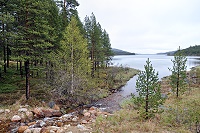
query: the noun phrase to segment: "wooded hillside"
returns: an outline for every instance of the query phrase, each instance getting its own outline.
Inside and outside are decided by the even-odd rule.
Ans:
[[[200,56],[200,45],[194,45],[196,46],[191,46],[188,48],[181,50],[185,55],[190,56]]]

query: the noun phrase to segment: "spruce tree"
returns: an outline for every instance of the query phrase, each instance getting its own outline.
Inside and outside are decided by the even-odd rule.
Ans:
[[[172,88],[172,91],[176,93],[176,97],[179,97],[179,92],[184,93],[186,85],[186,66],[187,68],[186,64],[187,60],[186,56],[183,55],[180,49],[180,46],[177,52],[176,52],[174,56],[174,60],[171,60],[173,64],[173,67],[168,69],[172,72],[172,75],[170,77],[170,84]]]
[[[137,96],[136,98],[136,102],[141,108],[141,113],[145,119],[148,119],[154,113],[158,111],[158,107],[163,104],[163,99],[161,96],[160,85],[158,75],[158,71],[156,74],[155,70],[152,65],[149,59],[149,57],[146,62],[146,65],[144,65],[145,70],[140,72],[136,81],[136,90],[139,94],[138,98]]]

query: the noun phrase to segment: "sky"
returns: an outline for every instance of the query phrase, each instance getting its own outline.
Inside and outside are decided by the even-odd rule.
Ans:
[[[84,22],[85,15],[90,16],[93,11],[97,21],[100,23],[102,28],[106,30],[109,35],[111,43],[112,48],[115,48],[131,52],[142,54],[152,54],[177,50],[179,46],[183,49],[192,46],[196,45],[200,45],[200,0],[76,0],[81,4],[77,7],[81,21]]]

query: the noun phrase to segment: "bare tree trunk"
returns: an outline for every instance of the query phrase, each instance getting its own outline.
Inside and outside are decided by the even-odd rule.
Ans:
[[[74,57],[73,53],[74,55],[73,51],[74,53],[73,49],[73,45],[72,45],[71,58],[71,64],[72,62],[71,71],[71,94],[73,94],[74,90],[74,63],[73,60],[74,62],[73,57],[74,59],[73,55]]]
[[[17,72],[19,70],[18,67],[19,69],[19,64],[18,63],[19,63],[17,59]]]
[[[10,57],[9,58],[10,54],[10,50],[8,46],[8,43],[7,45],[7,68],[9,68],[9,59]]]
[[[5,70],[7,70],[6,67],[6,47],[4,46],[3,48],[4,52],[4,73],[8,72]],[[5,41],[4,40],[4,44],[5,46]]]
[[[5,37],[5,30],[4,21],[3,21],[2,20],[2,25],[3,39],[3,54],[4,58],[3,56],[4,60],[4,73],[6,73],[6,46],[5,42],[6,44]],[[4,20],[4,17],[3,19]]]
[[[22,65],[22,61],[20,61],[20,72],[21,78],[23,78],[23,74]]]
[[[94,77],[94,71],[95,67],[94,54],[94,42],[92,42],[91,56],[92,66],[91,77]]]
[[[2,77],[1,68],[0,66],[0,68],[0,81]]]
[[[178,62],[178,69],[177,82],[177,89],[176,94],[177,92],[177,98],[179,94],[179,83],[180,77],[180,73],[179,68],[180,70],[179,66],[180,66]]]
[[[147,86],[147,90],[146,94],[147,92],[146,96],[146,100],[145,98],[146,102],[145,109],[146,110],[146,114],[145,118],[148,119],[148,105],[149,101],[148,103],[148,97],[149,93],[148,90],[149,88]]]
[[[29,60],[27,60],[26,62],[25,60],[25,65],[26,79],[26,100],[29,100],[30,96],[30,84],[29,77],[30,73],[29,64]]]

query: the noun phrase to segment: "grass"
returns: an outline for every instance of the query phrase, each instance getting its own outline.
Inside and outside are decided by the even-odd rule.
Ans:
[[[173,94],[171,93],[166,93],[169,89],[169,85],[166,84],[169,82],[166,82],[167,78],[162,81],[162,88],[164,93],[168,94],[168,97],[164,104],[164,112],[155,114],[155,117],[151,118],[147,120],[142,119],[138,112],[139,111],[135,109],[134,104],[132,99],[125,100],[125,101],[121,103],[122,110],[121,108],[121,110],[114,113],[114,115],[106,117],[99,116],[96,121],[96,122],[93,126],[94,132],[99,133],[103,132],[114,133],[145,133],[143,132],[152,133],[188,133],[197,132],[196,129],[198,125],[200,128],[200,90],[199,83],[191,85],[189,89],[182,95],[178,98]],[[196,71],[199,72],[199,69]]]
[[[81,97],[85,97],[86,94],[87,98],[82,98],[82,100],[78,100],[78,101],[82,101],[84,100],[86,104],[88,104],[93,100],[97,100],[101,98],[107,97],[111,92],[112,90],[116,90],[120,88],[121,86],[125,85],[128,80],[132,77],[138,73],[138,70],[127,68],[120,66],[122,67],[110,67],[102,69],[99,70],[99,75],[96,71],[95,76],[95,77],[88,80],[88,88],[86,88],[81,92],[77,94],[79,94],[78,99],[81,99]],[[16,63],[12,62],[10,66],[11,67],[7,69],[7,73],[3,73],[2,77],[0,84],[0,99],[1,101],[0,106],[5,106],[14,104],[17,101],[21,99],[25,93],[25,76],[21,78],[19,70],[16,70]],[[52,87],[45,84],[44,73],[43,75],[43,79],[42,76],[36,77],[30,77],[30,95],[31,97],[29,101],[33,100],[34,102],[31,103],[37,103],[43,101],[49,102],[51,99],[57,100],[53,98],[51,93]],[[24,97],[23,103],[27,102]],[[78,102],[77,105],[76,104],[73,106],[78,106]],[[35,106],[35,104],[32,105]]]
[[[2,74],[2,78],[0,80],[0,99],[1,101],[0,106],[6,106],[14,104],[17,101],[25,94],[25,76],[21,77],[19,73],[20,73],[19,70],[16,70],[16,63],[11,62],[9,69],[8,67],[7,70],[7,72]],[[31,78],[30,86],[31,90],[31,96],[33,99],[35,98],[41,101],[46,99],[46,97],[50,97],[47,91],[40,86],[39,88],[38,84],[40,81],[42,79],[35,78]],[[24,96],[23,102],[26,102],[25,98]]]

